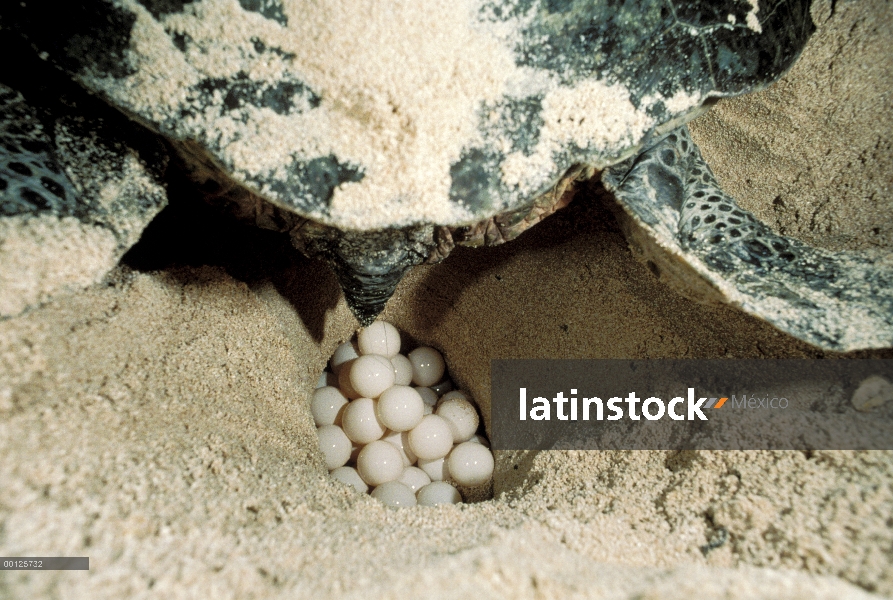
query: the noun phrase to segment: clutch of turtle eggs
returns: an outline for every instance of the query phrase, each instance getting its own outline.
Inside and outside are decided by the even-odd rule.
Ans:
[[[392,508],[461,502],[461,494],[454,485],[473,487],[488,483],[492,477],[494,460],[485,437],[477,434],[480,421],[476,408],[464,392],[452,390],[442,355],[432,347],[419,347],[405,355],[401,354],[400,332],[390,323],[378,321],[358,333],[357,339],[339,345],[330,361],[331,372],[323,372],[311,398],[311,411],[316,425],[320,448],[332,477],[376,498]]]

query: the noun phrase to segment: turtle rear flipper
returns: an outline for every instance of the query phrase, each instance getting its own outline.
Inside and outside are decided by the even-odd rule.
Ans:
[[[686,295],[700,301],[723,301],[765,320],[789,334],[820,347],[839,351],[893,346],[893,259],[854,252],[830,252],[777,234],[723,192],[690,136],[687,127],[681,127],[639,156],[605,170],[601,180],[615,196],[623,210],[616,211],[627,238],[658,273]]]
[[[58,95],[39,88],[27,97],[0,82],[0,318],[15,316],[67,290],[76,290],[100,281],[139,238],[146,225],[168,201],[160,179],[167,162],[162,146],[121,117],[103,120],[80,110],[95,101],[78,89],[63,102],[55,100]],[[15,76],[3,72],[3,80],[17,80]]]

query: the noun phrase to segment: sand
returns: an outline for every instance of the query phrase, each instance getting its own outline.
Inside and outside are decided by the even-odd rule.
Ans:
[[[103,282],[0,324],[0,555],[90,555],[90,572],[0,572],[1,598],[315,598],[319,597],[642,598],[864,598],[893,595],[893,452],[499,452],[492,500],[465,505],[395,511],[328,478],[316,447],[308,395],[332,350],[357,327],[325,265],[287,253],[285,244],[221,219],[211,229],[166,222],[147,232],[142,248]],[[591,191],[508,245],[487,249],[459,248],[440,265],[416,268],[400,286],[383,316],[404,331],[406,343],[430,343],[442,349],[456,381],[475,396],[488,420],[489,359],[513,357],[829,357],[730,308],[700,306],[679,296],[634,260],[611,215]],[[724,102],[694,128],[721,180],[737,194],[752,182],[773,182],[798,201],[819,202],[840,222],[840,235],[805,226],[758,192],[749,200],[776,227],[832,245],[863,248],[892,231],[887,194],[869,202],[860,194],[891,182],[890,158],[882,150],[854,163],[845,153],[891,141],[889,88],[880,88],[891,62],[879,39],[890,40],[891,6],[868,1],[838,4],[828,24],[829,3],[816,7],[820,29],[789,86],[819,86],[774,105],[772,89],[755,99]],[[809,102],[835,109],[841,128],[853,113],[851,144],[822,144],[814,137],[837,126]],[[749,123],[746,158],[727,146],[724,123]],[[854,74],[844,52],[833,56],[834,76],[826,78],[828,43],[863,49],[852,55],[869,67]],[[788,152],[768,133],[797,116],[801,136]],[[770,106],[778,118],[752,123],[751,107]],[[723,527],[729,539],[705,554],[700,547],[719,539]],[[182,212],[207,227],[205,212]],[[178,226],[195,233],[194,245],[184,241]],[[893,357],[893,349],[852,355]]]

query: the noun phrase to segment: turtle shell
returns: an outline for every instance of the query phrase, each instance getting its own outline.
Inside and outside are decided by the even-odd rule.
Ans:
[[[309,2],[294,0],[89,0],[81,3],[9,2],[0,12],[33,46],[91,90],[174,143],[200,149],[221,174],[282,209],[341,230],[365,231],[428,224],[450,226],[476,223],[525,206],[549,190],[576,164],[600,168],[623,161],[705,109],[713,98],[745,93],[770,84],[793,64],[813,29],[807,0],[689,1],[511,0],[437,2],[340,0]]]

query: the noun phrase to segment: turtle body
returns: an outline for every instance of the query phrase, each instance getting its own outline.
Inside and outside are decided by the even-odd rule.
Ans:
[[[627,237],[641,257],[657,275],[694,300],[729,303],[819,347],[841,350],[890,346],[893,341],[893,262],[890,257],[851,252],[829,252],[777,234],[723,192],[685,127],[681,127],[641,155],[607,169],[601,180],[619,201],[618,217]]]
[[[701,159],[683,126],[718,99],[758,90],[777,80],[795,61],[813,30],[808,0],[703,1],[637,0],[611,4],[600,0],[466,0],[452,3],[270,0],[90,0],[60,7],[39,2],[15,3],[0,10],[1,22],[84,87],[167,140],[207,198],[222,200],[262,227],[289,233],[296,248],[329,261],[354,312],[363,325],[373,321],[405,272],[414,265],[443,258],[455,244],[502,243],[568,202],[575,180],[601,173],[646,240],[676,231],[679,280],[707,282],[705,289],[750,289],[759,297],[789,302],[798,319],[768,319],[786,331],[825,347],[848,348],[847,334],[812,335],[803,331],[810,309],[794,280],[785,281],[792,294],[773,284],[757,285],[791,253],[786,272],[815,279],[797,245],[777,237],[766,247],[776,258],[759,262],[725,259],[721,252],[693,253],[701,232],[688,212],[689,196],[701,192],[686,183]],[[650,177],[657,164],[644,158],[676,153],[671,177]],[[701,295],[723,298],[765,318],[766,302],[744,302],[733,293]],[[893,340],[888,320],[884,334],[864,343],[889,345]],[[750,238],[733,250],[757,252],[763,242]],[[651,254],[664,256],[668,246],[657,244]]]
[[[101,280],[131,246],[137,242],[146,226],[168,203],[163,180],[168,158],[162,141],[56,73],[54,69],[38,60],[31,63],[0,29],[0,52],[9,57],[21,57],[16,69],[7,68],[0,80],[0,319],[17,315],[65,290],[76,290]]]

